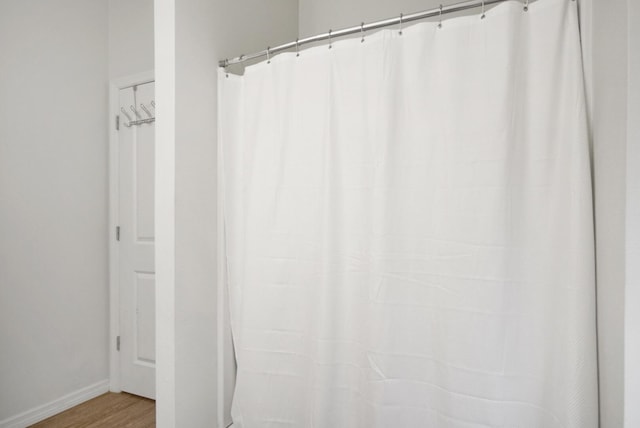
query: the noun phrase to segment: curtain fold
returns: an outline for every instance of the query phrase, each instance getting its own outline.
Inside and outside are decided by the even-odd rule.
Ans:
[[[219,115],[228,291],[231,322],[238,369],[232,409],[234,428],[273,427],[345,428],[408,427],[596,427],[598,423],[594,253],[590,167],[576,2],[569,0],[538,0],[525,13],[521,2],[503,3],[485,14],[444,20],[442,28],[428,21],[398,30],[390,29],[355,39],[344,40],[292,54],[282,54],[246,69],[244,76],[219,74]]]

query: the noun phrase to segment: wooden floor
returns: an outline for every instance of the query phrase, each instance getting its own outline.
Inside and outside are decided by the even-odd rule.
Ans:
[[[150,428],[155,427],[155,401],[145,398],[125,393],[114,393],[110,392],[83,403],[57,415],[51,417],[32,426],[42,428],[92,427],[105,427]]]

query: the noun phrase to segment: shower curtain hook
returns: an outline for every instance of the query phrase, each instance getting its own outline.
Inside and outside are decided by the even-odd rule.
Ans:
[[[299,38],[296,38],[296,57],[299,57],[300,56],[299,49]]]
[[[485,19],[486,15],[485,14],[485,0],[482,0],[482,6],[481,4],[482,10],[481,19]]]
[[[329,43],[328,49],[332,49],[332,30],[330,29],[328,33]]]
[[[267,64],[270,64],[271,63],[270,58],[270,47],[267,47],[266,54],[267,52]]]
[[[224,71],[225,71],[226,78],[230,77],[229,76],[228,69],[229,64],[229,60],[227,59],[225,59]]]
[[[364,27],[365,23],[363,22],[361,22],[361,28],[360,26],[361,32],[361,42],[362,44],[365,40],[364,33]]]
[[[441,3],[439,6],[439,19],[438,28],[442,28],[442,13],[443,7]]]
[[[400,13],[399,24],[399,30],[398,34],[401,35],[403,34],[403,13]]]
[[[525,0],[524,11],[527,12],[529,8],[529,0]]]

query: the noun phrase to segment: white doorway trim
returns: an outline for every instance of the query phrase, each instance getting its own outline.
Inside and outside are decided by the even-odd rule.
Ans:
[[[118,225],[119,199],[118,183],[119,171],[118,132],[116,128],[116,118],[119,114],[119,90],[126,88],[154,81],[154,71],[149,71],[111,80],[109,86],[109,115],[108,119],[109,129],[109,211],[108,215],[109,271],[109,390],[113,392],[120,392],[120,373],[119,354],[116,346],[118,337],[120,333],[120,317],[118,253],[118,247],[115,233]]]

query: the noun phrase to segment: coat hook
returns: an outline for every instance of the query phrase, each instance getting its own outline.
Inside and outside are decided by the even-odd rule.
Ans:
[[[138,112],[136,108],[132,105],[130,105],[130,109],[135,115],[138,119],[141,119],[141,116]]]
[[[154,116],[151,113],[143,103],[141,103],[140,106],[143,111],[147,114],[149,118],[152,118]]]
[[[125,115],[130,122],[133,121],[133,120],[127,111],[122,107],[121,107],[120,111]]]

